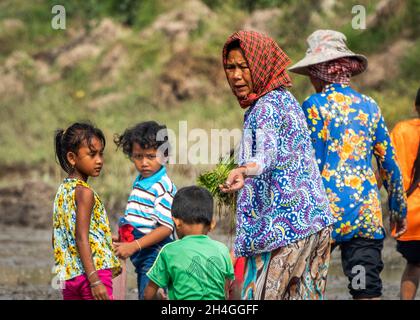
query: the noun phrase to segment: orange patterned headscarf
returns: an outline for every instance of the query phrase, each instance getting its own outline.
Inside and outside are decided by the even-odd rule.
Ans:
[[[223,49],[223,65],[226,66],[227,60],[227,48],[229,44],[235,41],[239,41],[239,45],[249,66],[253,83],[254,92],[250,94],[244,99],[238,99],[242,108],[246,108],[256,101],[262,96],[275,89],[281,86],[288,87],[292,87],[291,79],[287,73],[286,68],[291,62],[289,58],[285,53],[273,39],[260,33],[252,31],[240,31],[231,35],[227,40]]]

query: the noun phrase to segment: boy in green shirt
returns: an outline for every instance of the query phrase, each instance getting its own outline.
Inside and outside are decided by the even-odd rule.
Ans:
[[[147,274],[150,280],[143,297],[147,300],[155,298],[156,293],[159,288],[168,288],[169,300],[221,300],[226,299],[228,279],[234,280],[234,272],[228,248],[223,244],[210,238],[207,233],[215,227],[215,222],[213,218],[213,199],[211,195],[206,189],[195,186],[181,188],[175,195],[172,206],[172,215],[179,240],[175,241],[164,246],[160,252],[155,262]]]

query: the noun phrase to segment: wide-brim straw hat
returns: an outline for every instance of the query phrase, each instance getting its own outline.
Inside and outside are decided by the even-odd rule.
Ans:
[[[344,57],[351,57],[359,59],[363,63],[363,68],[353,73],[352,76],[359,74],[366,70],[368,63],[367,58],[363,55],[352,52],[346,45],[346,36],[340,32],[332,30],[317,30],[310,35],[307,39],[308,47],[305,57],[288,69],[289,71],[304,75],[309,75],[308,68],[310,66]]]

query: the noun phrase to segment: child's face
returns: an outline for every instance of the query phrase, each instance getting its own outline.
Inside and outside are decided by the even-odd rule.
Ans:
[[[89,176],[95,177],[99,176],[101,170],[103,166],[103,154],[104,148],[101,141],[97,137],[93,137],[91,142],[91,146],[88,145],[87,142],[83,142],[77,153],[69,152],[67,156],[71,165],[74,166],[77,175],[81,176],[82,178],[86,178]]]
[[[163,162],[161,155],[159,155],[157,149],[152,148],[144,149],[137,143],[133,143],[132,153],[131,158],[136,168],[142,176],[146,178],[151,176],[158,171],[159,171],[162,166]]]

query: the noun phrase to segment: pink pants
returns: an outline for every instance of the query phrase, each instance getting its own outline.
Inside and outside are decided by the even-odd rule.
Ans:
[[[94,300],[90,287],[90,283],[87,278],[86,274],[82,274],[72,279],[65,281],[65,287],[62,291],[63,296],[63,300]],[[100,270],[97,272],[98,276],[105,286],[107,290],[109,296],[111,300],[113,300],[112,279],[112,271],[108,269],[104,270]]]

